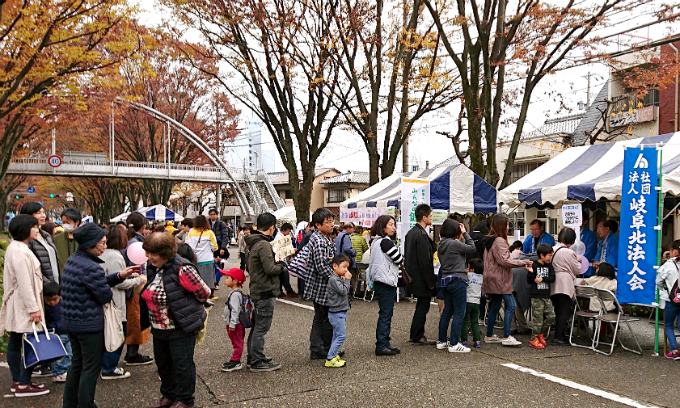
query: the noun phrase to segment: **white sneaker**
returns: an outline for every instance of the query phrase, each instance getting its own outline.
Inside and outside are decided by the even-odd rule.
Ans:
[[[490,337],[486,336],[484,338],[484,342],[488,344],[502,343],[502,339],[497,335],[495,334]]]
[[[471,351],[471,349],[462,345],[459,341],[456,345],[448,347],[448,352],[451,353],[466,353]]]
[[[442,350],[450,347],[450,345],[448,341],[446,342],[439,342],[438,340],[436,347],[438,350]]]
[[[502,343],[503,346],[517,346],[522,344],[521,342],[516,340],[513,336],[509,336],[506,338],[502,339],[501,343]]]

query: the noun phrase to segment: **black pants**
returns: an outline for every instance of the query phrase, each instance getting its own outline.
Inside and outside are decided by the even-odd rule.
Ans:
[[[22,386],[26,386],[30,384],[31,377],[34,367],[26,369],[22,360],[22,351],[23,333],[11,332],[10,333],[9,341],[7,349],[7,360],[12,378],[12,381],[17,383]]]
[[[554,307],[556,319],[556,328],[554,338],[564,340],[564,335],[565,331],[571,308],[571,299],[568,295],[562,294],[555,294],[550,297],[552,301]]]
[[[326,358],[331,345],[333,333],[333,329],[328,318],[329,307],[314,302],[314,317],[310,335],[310,347],[311,357]]]
[[[154,335],[153,340],[154,357],[161,380],[161,384],[160,391],[163,397],[173,401],[180,401],[186,405],[190,405],[194,403],[194,398],[196,378],[196,372],[194,360],[194,352],[196,339],[196,335],[169,340],[163,340]]]
[[[295,293],[295,292],[291,286],[290,281],[290,276],[287,271],[285,271],[280,274],[279,273],[280,289],[281,293],[283,293],[283,289],[285,289],[285,293],[290,295],[291,294]]]
[[[431,297],[417,297],[417,300],[414,314],[412,320],[410,331],[410,342],[416,342],[423,338],[425,334],[425,326],[427,315],[430,309],[430,305]]]
[[[240,269],[244,271],[245,271],[246,263],[246,257],[244,252],[240,252]]]
[[[63,408],[92,408],[97,406],[94,403],[97,379],[101,371],[104,352],[105,352],[104,335],[104,331],[93,333],[68,333],[69,339],[71,343],[73,353],[71,366],[68,371],[67,378],[65,385],[63,399]]]

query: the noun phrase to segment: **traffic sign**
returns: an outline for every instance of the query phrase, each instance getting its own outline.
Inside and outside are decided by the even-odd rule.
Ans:
[[[27,192],[30,194],[34,194],[36,191],[35,187],[31,186],[30,186],[27,188]]]
[[[48,163],[51,167],[56,168],[62,165],[62,158],[59,156],[57,155],[53,155],[48,158]]]

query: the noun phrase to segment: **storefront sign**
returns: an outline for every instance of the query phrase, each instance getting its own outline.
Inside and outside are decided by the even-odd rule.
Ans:
[[[621,220],[619,236],[617,283],[617,297],[620,303],[634,303],[650,305],[655,302],[655,282],[656,272],[654,268],[657,263],[657,233],[654,228],[657,224],[658,200],[658,193],[655,188],[658,184],[658,151],[654,146],[644,148],[629,148],[624,151],[622,194],[621,203]]]

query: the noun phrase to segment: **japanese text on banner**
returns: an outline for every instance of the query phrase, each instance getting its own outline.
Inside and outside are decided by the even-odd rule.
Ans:
[[[658,184],[658,153],[655,147],[642,148],[630,148],[625,151],[624,156],[621,208],[621,226],[619,234],[619,244],[617,280],[617,297],[620,303],[635,303],[651,305],[655,300],[655,277],[656,273],[654,267],[657,263],[657,234],[654,227],[657,225],[658,193],[655,188]]]

